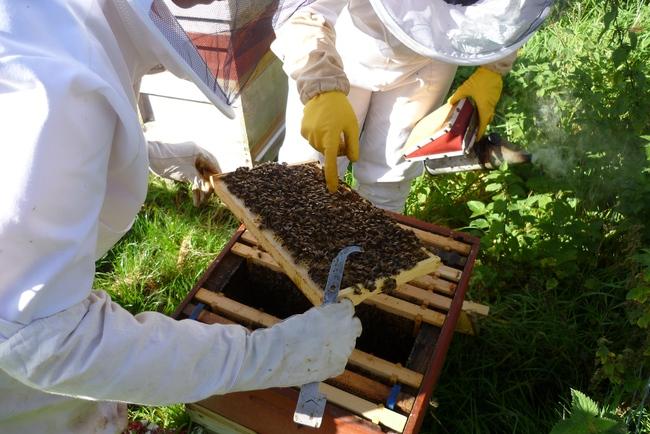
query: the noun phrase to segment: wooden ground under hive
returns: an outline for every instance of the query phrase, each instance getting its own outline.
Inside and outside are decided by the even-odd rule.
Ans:
[[[213,187],[226,206],[244,223],[263,248],[287,274],[314,305],[320,304],[331,261],[342,248],[351,245],[359,245],[364,251],[348,257],[340,293],[357,304],[372,295],[382,292],[389,293],[401,284],[435,271],[440,265],[440,259],[428,250],[413,232],[399,226],[381,210],[375,207],[344,184],[340,184],[338,190],[331,194],[327,192],[321,168],[316,162],[290,166],[276,163],[266,163],[252,169],[242,168],[230,173],[211,177]]]
[[[398,286],[391,294],[380,294],[367,299],[355,308],[364,328],[343,375],[327,381],[321,389],[329,397],[324,420],[319,432],[326,434],[416,433],[426,412],[429,399],[439,376],[454,330],[474,334],[474,317],[488,314],[488,307],[463,300],[478,248],[478,239],[402,216],[394,215],[399,224],[417,234],[420,240],[439,255],[443,263],[435,272]],[[191,318],[207,323],[237,323],[252,329],[271,326],[282,319],[307,309],[312,305],[246,227],[242,226],[233,237],[173,315],[178,319]],[[219,432],[271,434],[301,434],[306,428],[293,423],[292,417],[299,390],[292,388],[280,388],[215,396],[187,407],[194,420]]]

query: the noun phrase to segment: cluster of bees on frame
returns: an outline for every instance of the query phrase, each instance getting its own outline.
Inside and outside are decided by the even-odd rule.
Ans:
[[[351,245],[359,245],[364,252],[350,255],[347,259],[341,288],[352,287],[359,293],[364,290],[375,291],[378,279],[384,292],[395,288],[396,282],[392,277],[401,271],[409,269],[428,257],[420,240],[411,232],[399,226],[388,216],[341,182],[336,193],[328,194],[321,168],[315,163],[292,165],[273,163],[264,163],[252,169],[240,168],[222,178],[231,194],[239,198],[252,213],[260,216],[260,228],[271,231],[279,243],[290,252],[296,263],[306,267],[312,280],[322,288],[326,283],[331,261],[342,248]]]

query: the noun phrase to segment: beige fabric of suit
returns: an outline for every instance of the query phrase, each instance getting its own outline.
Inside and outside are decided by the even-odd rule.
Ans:
[[[413,126],[423,117],[443,103],[456,73],[457,65],[422,56],[404,45],[388,31],[368,0],[354,0],[346,1],[329,0],[322,2],[316,1],[305,12],[298,14],[280,29],[272,48],[284,62],[284,68],[290,78],[286,117],[285,139],[279,153],[279,161],[292,162],[322,158],[299,133],[304,103],[316,94],[329,90],[347,91],[361,129],[359,159],[353,166],[358,192],[377,206],[396,212],[402,212],[413,179],[422,173],[423,165],[403,160],[403,147]],[[516,52],[484,66],[501,74],[509,73],[516,57]],[[341,176],[349,162],[344,158],[339,157],[339,169]]]

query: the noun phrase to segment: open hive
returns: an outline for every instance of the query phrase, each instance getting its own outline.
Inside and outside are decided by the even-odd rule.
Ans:
[[[349,298],[356,304],[379,292],[390,292],[403,283],[433,272],[440,266],[440,259],[428,250],[413,232],[400,226],[383,211],[375,207],[342,182],[335,193],[327,192],[321,168],[317,163],[293,165],[266,163],[252,169],[240,168],[233,172],[211,177],[215,191],[230,210],[241,219],[263,248],[272,257],[313,304],[320,305],[331,262],[342,248],[352,245],[360,246],[364,251],[347,257],[340,295]]]
[[[355,308],[364,330],[356,344],[343,374],[322,384],[320,390],[328,396],[323,423],[318,431],[325,434],[376,434],[387,433],[416,434],[427,410],[428,404],[444,362],[446,353],[454,332],[474,333],[474,317],[487,315],[487,307],[463,300],[478,249],[478,240],[467,235],[398,215],[391,215],[399,225],[412,231],[441,258],[442,263],[436,271],[400,285],[390,294],[378,294],[365,300]],[[190,318],[206,323],[239,324],[252,329],[269,327],[287,317],[307,310],[312,304],[260,244],[251,231],[242,225],[202,276],[174,314],[177,319]],[[292,422],[298,395],[298,388],[275,388],[266,390],[233,393],[213,397],[187,406],[192,419],[216,432],[251,434],[298,434],[313,430]]]

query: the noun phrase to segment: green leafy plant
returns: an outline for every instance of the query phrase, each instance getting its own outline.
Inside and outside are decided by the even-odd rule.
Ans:
[[[596,353],[598,368],[594,376],[594,382],[598,383],[606,380],[614,386],[614,390],[621,390],[620,394],[628,397],[622,404],[622,409],[626,414],[630,425],[634,425],[638,432],[648,432],[638,430],[641,425],[649,424],[647,412],[645,407],[650,386],[650,249],[644,249],[632,258],[640,267],[626,298],[628,303],[629,338],[624,345],[617,345],[613,342],[603,337],[599,341],[598,349]]]
[[[481,247],[467,298],[491,305],[490,316],[480,323],[480,335],[472,339],[455,338],[436,393],[438,405],[430,433],[548,433],[558,418],[553,408],[561,395],[570,388],[582,390],[627,418],[630,428],[640,433],[648,426],[647,401],[641,402],[648,375],[646,330],[638,326],[646,307],[644,291],[630,292],[639,286],[642,265],[635,258],[650,246],[650,166],[648,162],[650,127],[650,101],[648,97],[650,4],[637,0],[611,2],[585,1],[559,2],[549,23],[524,46],[513,71],[505,78],[504,92],[490,128],[533,153],[533,166],[503,166],[497,171],[419,178],[407,203],[407,212],[420,218],[469,231],[481,238]]]
[[[571,407],[569,411],[569,417],[557,423],[549,434],[624,434],[628,432],[623,420],[610,410],[600,408],[596,402],[583,393],[577,390],[571,389]]]
[[[631,322],[642,329],[650,329],[650,249],[644,249],[633,258],[642,266],[637,283],[627,294],[627,299],[634,303],[634,307],[631,318]],[[650,347],[646,347],[649,353]]]

